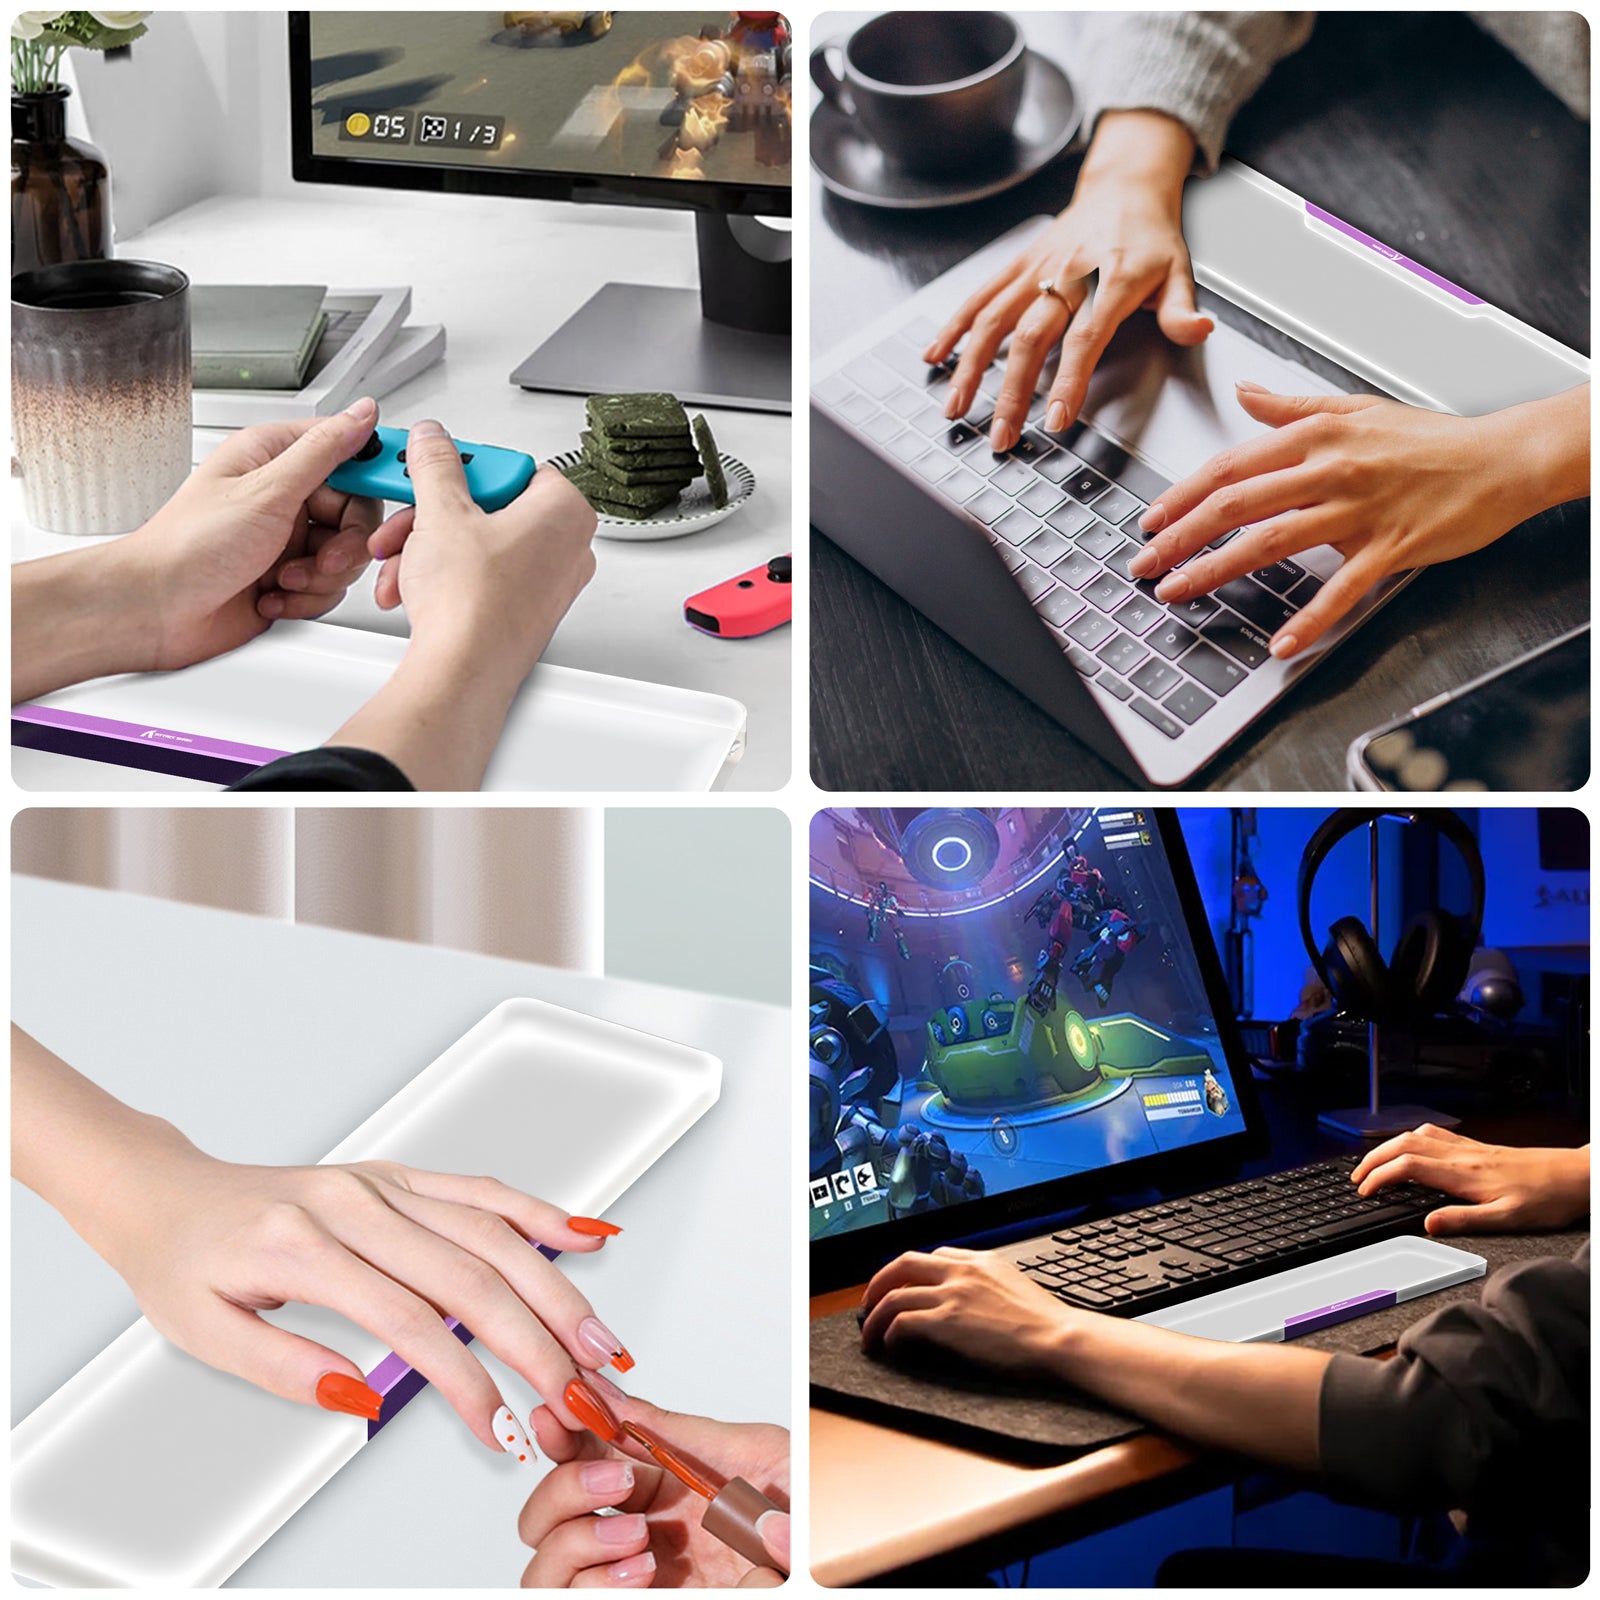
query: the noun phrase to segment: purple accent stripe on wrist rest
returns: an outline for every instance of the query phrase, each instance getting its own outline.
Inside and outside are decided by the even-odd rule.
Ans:
[[[379,1420],[367,1423],[369,1441],[401,1411],[409,1401],[427,1385],[428,1380],[397,1353],[391,1352],[366,1375],[367,1385],[381,1396],[383,1402]],[[445,1325],[463,1345],[470,1344],[474,1336],[456,1318],[446,1318]],[[561,1252],[536,1244],[536,1249],[549,1260],[555,1261]]]
[[[1313,1311],[1286,1318],[1283,1325],[1284,1339],[1289,1340],[1303,1336],[1374,1311],[1391,1307],[1397,1303],[1397,1292],[1392,1291],[1376,1291],[1350,1298]]]
[[[1486,304],[1483,300],[1379,240],[1308,201],[1305,208],[1311,216],[1398,264],[1467,304],[1476,305]]]
[[[12,707],[12,719],[118,741],[153,745],[257,767],[279,759],[290,752],[222,740],[144,724],[136,724],[48,707],[25,703]]]

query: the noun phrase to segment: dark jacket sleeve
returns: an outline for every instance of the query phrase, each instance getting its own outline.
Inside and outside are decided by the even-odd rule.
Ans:
[[[329,746],[285,756],[262,767],[229,786],[235,791],[411,791],[415,788],[398,767],[378,753],[355,748]]]
[[[1573,1258],[1544,1258],[1501,1270],[1489,1280],[1479,1301],[1449,1305],[1407,1330],[1388,1362],[1335,1354],[1325,1373],[1320,1396],[1321,1457],[1325,1473],[1336,1489],[1421,1511],[1457,1509],[1500,1523],[1526,1516],[1539,1519],[1578,1496],[1586,1506],[1589,1441],[1589,1248],[1587,1241]]]

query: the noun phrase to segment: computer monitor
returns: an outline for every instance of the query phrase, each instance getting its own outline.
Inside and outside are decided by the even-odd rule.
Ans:
[[[810,1168],[807,1185],[814,1288],[861,1279],[890,1256],[1052,1214],[1098,1196],[1209,1175],[1266,1147],[1258,1110],[1215,949],[1175,815],[1141,808],[1008,807],[995,809],[824,809],[810,830]]]
[[[789,26],[777,12],[508,12],[379,10],[290,13],[292,172],[298,181],[693,210],[696,217],[700,291],[609,282],[511,375],[524,388],[580,393],[666,390],[695,403],[777,411],[790,409],[791,235],[758,219],[790,215],[792,111]]]

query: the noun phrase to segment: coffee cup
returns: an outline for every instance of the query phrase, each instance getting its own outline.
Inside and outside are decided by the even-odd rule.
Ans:
[[[36,529],[71,535],[109,535],[133,531],[159,509],[188,476],[192,455],[192,394],[188,278],[176,268],[151,262],[116,259],[73,262],[26,271],[12,278],[12,409],[14,438],[27,518]]]
[[[825,43],[813,51],[810,61],[812,79],[830,103],[856,122],[889,160],[913,176],[940,176],[992,162],[1012,140],[1027,78],[1026,44],[1015,20],[1000,12],[891,12],[863,25],[846,38]]]

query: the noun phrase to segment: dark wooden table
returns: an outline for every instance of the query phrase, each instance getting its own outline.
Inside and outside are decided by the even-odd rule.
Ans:
[[[1234,123],[1228,152],[1571,347],[1589,352],[1589,131],[1518,62],[1460,14],[1324,14],[1307,48],[1281,65]],[[814,529],[812,533],[812,772],[825,790],[1024,790],[1129,786],[1119,774]],[[1589,618],[1588,501],[1535,518],[1481,553],[1425,573],[1200,775],[1196,785],[1251,790],[1336,790],[1345,787],[1344,753],[1351,738],[1433,694],[1460,686]],[[1078,159],[1070,154],[1013,191],[981,204],[932,213],[883,213],[836,200],[812,181],[811,251],[812,349],[822,352],[1023,219],[1060,210],[1070,196]]]

